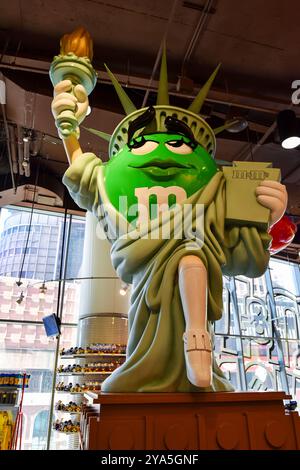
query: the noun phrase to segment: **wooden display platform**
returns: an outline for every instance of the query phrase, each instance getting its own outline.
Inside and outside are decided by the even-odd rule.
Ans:
[[[241,450],[274,449],[291,450],[300,449],[300,419],[297,412],[285,410],[283,401],[292,398],[283,392],[230,392],[226,393],[162,393],[158,394],[146,393],[134,394],[84,393],[90,404],[85,407],[82,415],[81,428],[83,448],[92,450],[198,450],[237,449]]]

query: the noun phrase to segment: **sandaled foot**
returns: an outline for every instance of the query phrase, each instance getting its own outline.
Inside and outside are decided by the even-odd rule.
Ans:
[[[205,388],[210,386],[212,382],[212,354],[211,339],[209,333],[205,330],[187,330],[183,336],[186,367],[188,380],[194,385],[201,388]]]

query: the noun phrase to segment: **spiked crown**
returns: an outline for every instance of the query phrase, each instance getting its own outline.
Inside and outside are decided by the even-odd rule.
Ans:
[[[187,110],[169,104],[166,50],[164,45],[162,55],[157,102],[153,107],[155,111],[155,118],[151,125],[137,131],[135,136],[158,132],[166,132],[165,119],[170,116],[182,121],[189,126],[193,133],[195,139],[201,146],[205,148],[210,155],[214,157],[216,149],[216,140],[215,135],[231,125],[232,123],[225,125],[213,130],[209,125],[199,114],[221,64],[219,64],[197,95]],[[144,113],[147,108],[137,109],[128,96],[111,71],[105,66],[108,74],[123,107],[126,114],[126,116],[115,129],[112,135],[107,134],[93,129],[86,129],[102,138],[109,141],[109,158],[113,157],[127,144],[128,130],[130,123]]]

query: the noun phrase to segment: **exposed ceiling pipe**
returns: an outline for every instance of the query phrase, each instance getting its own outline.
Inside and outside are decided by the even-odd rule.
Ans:
[[[27,132],[23,130],[23,160],[25,161],[29,161],[30,157],[30,136]]]
[[[32,136],[30,144],[30,152],[31,156],[37,156],[39,153],[41,149],[43,138],[43,137],[42,133],[38,133],[34,131],[32,134]]]
[[[23,134],[22,130],[20,126],[17,126],[17,134],[18,152],[18,160],[19,170],[19,174],[22,175],[24,174],[23,161]]]
[[[23,161],[22,165],[24,169],[25,176],[28,177],[30,176],[30,150],[31,136],[30,131],[29,131],[23,129]]]
[[[188,63],[196,45],[198,39],[205,26],[210,10],[212,6],[213,0],[207,0],[200,17],[198,21],[192,37],[189,43],[184,56],[182,64],[181,71],[182,76],[184,76],[185,72],[185,67],[186,63]]]
[[[13,173],[16,174],[18,174],[18,161],[16,147],[16,141],[15,130],[14,126],[10,125],[9,126],[9,136],[11,152],[12,160]]]
[[[287,109],[288,103],[274,98],[262,99],[262,97],[229,93],[218,90],[211,90],[211,95],[207,98],[207,102],[231,105],[244,109],[268,113],[277,115],[280,110]],[[11,70],[22,71],[45,75],[49,75],[50,62],[43,61],[25,58],[17,58],[16,62],[12,63],[13,57],[7,55],[4,62],[1,64],[1,68],[5,68]],[[148,79],[143,78],[132,75],[114,74],[121,85],[128,86],[129,81],[131,87],[143,91],[147,90],[152,91],[156,91],[156,86],[150,85]],[[169,95],[189,99],[194,99],[194,94],[180,92],[176,92],[176,83],[170,83]],[[101,76],[101,83],[112,85],[110,80],[102,75],[102,71],[98,71],[99,76]],[[298,108],[294,105],[293,109],[298,117],[300,114]],[[196,94],[199,89],[195,88]],[[36,67],[31,65],[36,63]]]
[[[17,191],[14,174],[13,169],[12,157],[11,153],[10,142],[10,138],[8,125],[5,106],[6,106],[6,87],[3,74],[0,71],[0,101],[3,118],[4,126],[6,137],[7,150],[8,154],[9,164],[12,183],[13,188],[15,193]]]
[[[152,83],[160,62],[161,57],[163,48],[163,45],[166,40],[169,29],[170,26],[173,20],[178,2],[178,0],[174,0],[170,15],[167,24],[157,55],[154,66],[152,70],[151,76],[148,83],[145,95],[143,101],[142,107],[145,107],[146,105]]]
[[[24,173],[26,177],[30,177],[30,162],[28,162],[28,163],[24,161],[23,164],[24,169]]]
[[[264,134],[260,139],[255,146],[251,148],[251,143],[246,145],[243,149],[236,154],[232,160],[232,161],[236,161],[240,160],[245,161],[250,160],[256,152],[264,143],[268,138],[274,131],[275,130],[277,125],[277,121],[273,121],[275,122],[268,128]]]

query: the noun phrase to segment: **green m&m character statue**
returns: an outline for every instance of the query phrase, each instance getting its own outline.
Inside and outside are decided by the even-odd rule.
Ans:
[[[227,177],[218,167],[214,159],[216,145],[215,132],[200,115],[201,108],[217,72],[217,68],[187,110],[169,105],[166,58],[163,52],[157,101],[155,106],[137,109],[111,72],[107,71],[127,115],[110,136],[97,132],[109,141],[109,162],[103,163],[95,154],[82,152],[79,142],[79,126],[87,114],[89,92],[84,85],[94,83],[88,67],[83,77],[82,66],[78,80],[62,73],[58,62],[59,78],[51,69],[50,76],[55,86],[52,110],[60,136],[63,140],[70,165],[62,180],[79,206],[94,213],[105,229],[111,244],[112,263],[121,279],[132,286],[131,306],[129,312],[129,336],[126,361],[103,382],[102,390],[106,392],[188,392],[233,390],[231,385],[218,367],[212,351],[212,324],[222,316],[222,274],[255,277],[262,275],[268,266],[270,237],[268,229],[281,218],[286,208],[287,198],[285,187],[279,183],[270,171],[243,170],[234,174],[242,175],[251,194],[247,200],[253,210],[265,208],[263,221],[242,219],[247,210],[238,194],[234,203],[241,206],[241,212],[227,223],[226,215],[231,199],[227,199]],[[253,175],[263,175],[253,185]],[[234,188],[232,179],[229,192]],[[247,174],[252,181],[247,182]]]

